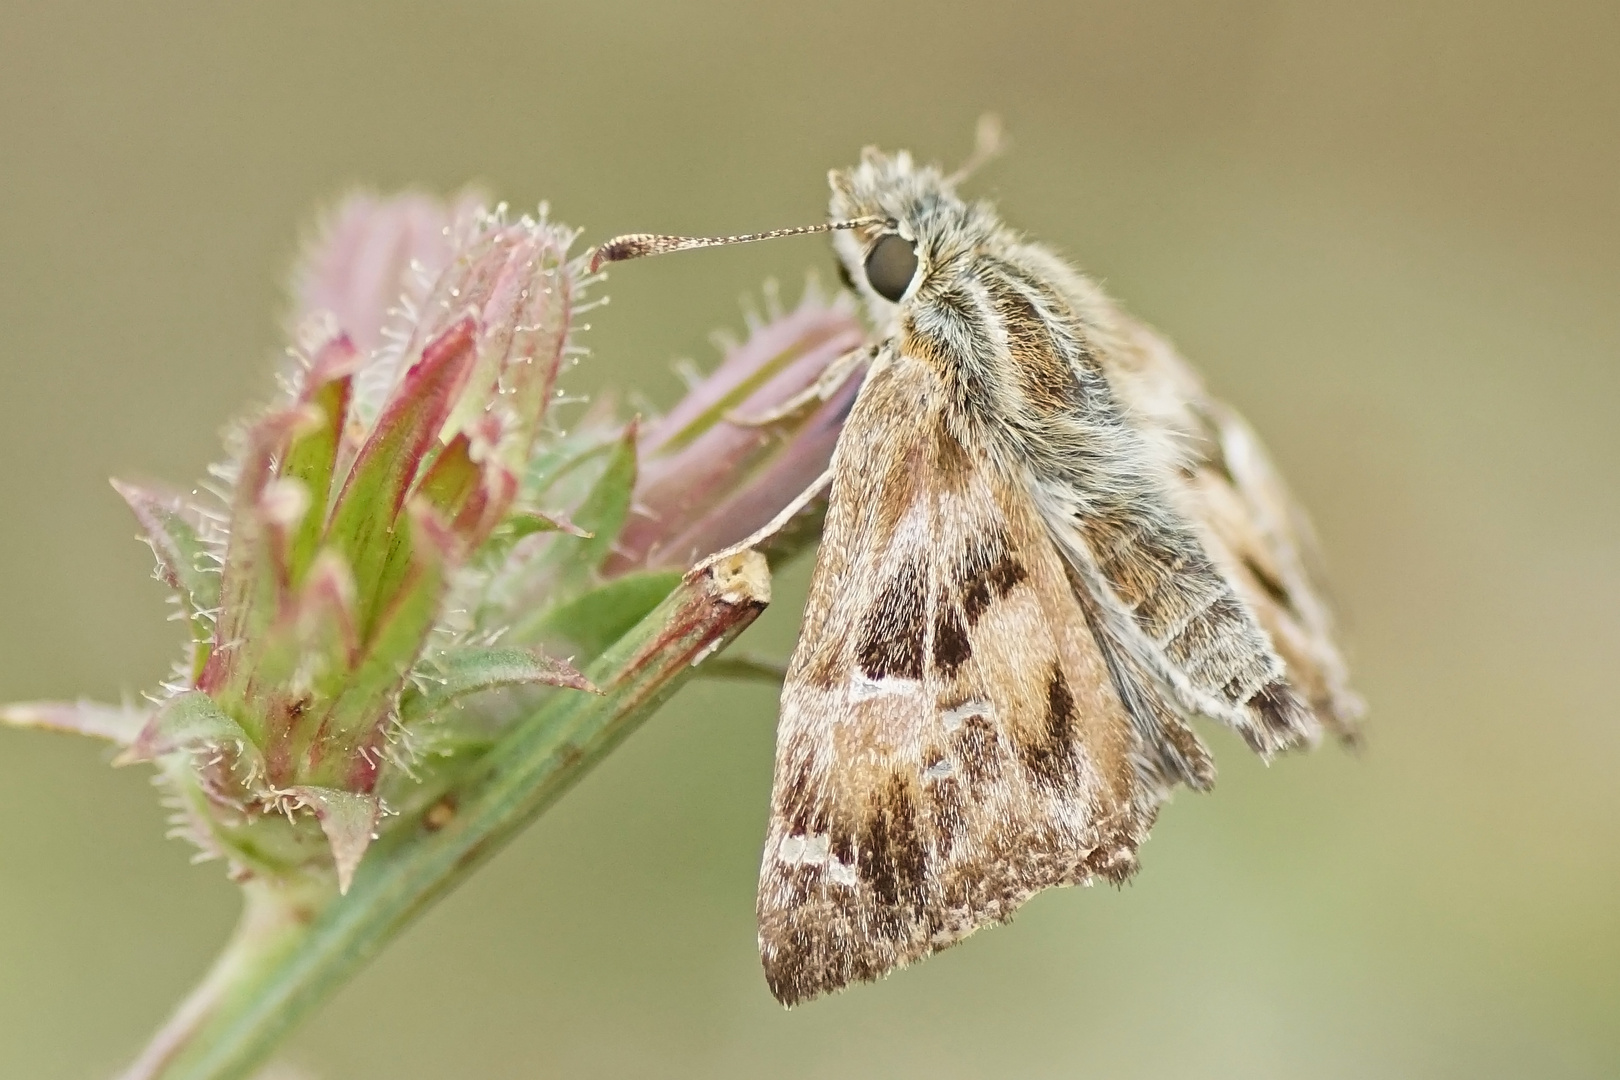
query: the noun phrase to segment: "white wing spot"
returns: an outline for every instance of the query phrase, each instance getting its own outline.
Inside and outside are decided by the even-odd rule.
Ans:
[[[826,862],[830,851],[830,840],[826,833],[808,836],[802,835],[791,835],[783,838],[778,849],[778,860],[788,865],[814,865]]]
[[[989,702],[981,700],[972,700],[944,710],[940,714],[940,719],[945,732],[951,733],[959,729],[970,719],[976,717],[991,718],[993,709]]]
[[[956,772],[954,764],[947,759],[942,759],[925,769],[923,774],[925,779],[932,780],[938,780],[948,778]]]
[[[847,700],[851,703],[856,703],[882,696],[892,695],[899,696],[915,696],[920,693],[921,685],[917,680],[888,678],[874,679],[857,670],[853,676],[847,690]]]

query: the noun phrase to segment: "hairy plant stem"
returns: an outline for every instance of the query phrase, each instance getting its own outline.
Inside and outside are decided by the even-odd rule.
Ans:
[[[538,712],[517,725],[431,805],[408,820],[395,820],[367,854],[346,897],[328,886],[300,891],[269,883],[250,886],[242,923],[214,967],[122,1080],[232,1080],[250,1075],[293,1027],[419,915],[546,808],[647,717],[695,672],[698,662],[724,646],[753,621],[769,601],[769,576],[763,556],[746,550],[690,575],[664,602],[588,668],[586,674],[604,694],[560,693]]]
[[[161,1077],[181,1052],[194,1043],[201,1029],[231,1008],[233,1000],[254,984],[256,974],[282,960],[306,938],[310,921],[336,894],[330,882],[299,883],[251,881],[244,886],[244,909],[231,937],[205,977],[182,1002],[120,1080],[150,1080]]]

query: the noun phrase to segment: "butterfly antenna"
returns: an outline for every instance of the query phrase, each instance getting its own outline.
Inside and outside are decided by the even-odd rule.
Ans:
[[[945,178],[953,186],[967,179],[977,170],[1005,153],[1009,144],[999,115],[987,112],[981,115],[976,125],[974,150],[958,169]]]
[[[753,242],[780,237],[843,230],[886,223],[886,219],[874,217],[863,218],[723,237],[694,237],[641,233],[624,234],[604,242],[593,251],[590,261],[590,272],[595,273],[603,263],[625,261],[646,256],[701,248]]]

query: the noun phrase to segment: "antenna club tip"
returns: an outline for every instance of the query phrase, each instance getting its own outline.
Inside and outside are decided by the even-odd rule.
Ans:
[[[590,272],[594,273],[605,263],[624,261],[658,253],[668,247],[668,243],[672,238],[635,232],[614,237],[593,248],[589,264]]]
[[[592,249],[589,261],[589,272],[593,274],[597,272],[603,264],[618,261],[623,258],[624,237],[615,237],[598,245]]]

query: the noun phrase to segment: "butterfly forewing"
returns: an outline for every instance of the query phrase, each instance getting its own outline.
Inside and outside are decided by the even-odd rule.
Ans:
[[[1102,875],[1118,881],[1129,873],[1163,789],[1140,776],[1140,738],[1122,706],[1061,560],[1020,478],[971,448],[985,442],[961,435],[935,372],[923,361],[891,353],[874,366],[838,446],[824,536],[800,639],[783,694],[771,822],[758,897],[762,954],[773,993],[789,1003],[904,965],[1006,916],[1037,890]]]

